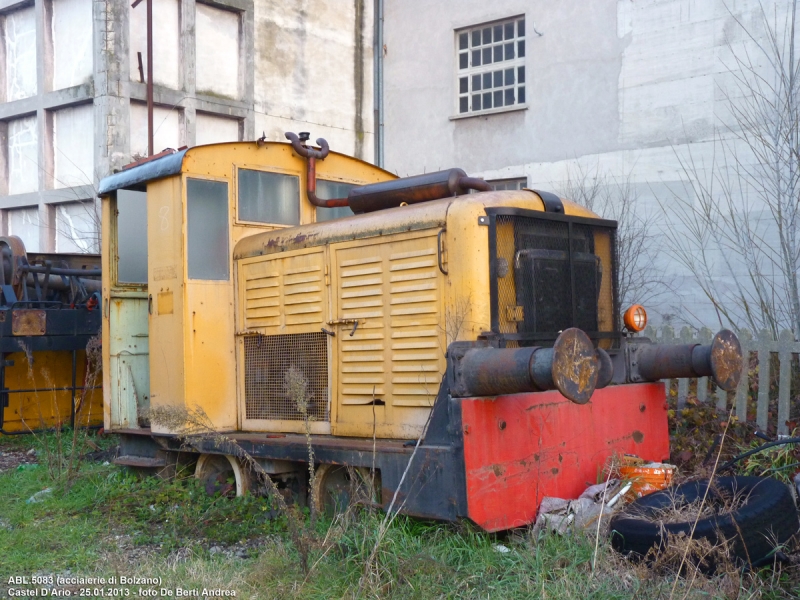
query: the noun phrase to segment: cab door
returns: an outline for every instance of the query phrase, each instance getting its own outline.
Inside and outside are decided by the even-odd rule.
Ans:
[[[149,372],[147,233],[147,193],[139,191],[120,190],[104,201],[103,271],[104,275],[103,324],[104,373],[103,378],[106,402],[105,424],[108,429],[140,428],[149,425],[149,405],[150,401]]]

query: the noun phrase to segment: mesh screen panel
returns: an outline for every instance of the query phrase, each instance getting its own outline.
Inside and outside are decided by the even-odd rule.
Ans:
[[[304,416],[298,407],[298,400],[306,402],[309,419],[316,421],[329,421],[327,336],[320,332],[314,333],[248,336],[244,338],[245,368],[245,399],[246,419],[304,420]]]
[[[576,326],[589,334],[617,332],[616,322],[614,228],[566,221],[498,214],[495,219],[497,314],[494,320],[500,334],[508,334],[510,345],[534,345],[545,345],[555,339],[559,331]]]

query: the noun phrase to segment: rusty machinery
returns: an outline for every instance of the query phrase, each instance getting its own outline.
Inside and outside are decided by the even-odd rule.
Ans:
[[[63,424],[75,425],[76,400],[85,387],[85,373],[78,367],[88,368],[85,351],[90,340],[100,333],[100,259],[99,255],[28,253],[19,236],[0,237],[0,350],[0,434],[19,434]],[[86,407],[86,424],[99,425],[103,416],[98,404]]]

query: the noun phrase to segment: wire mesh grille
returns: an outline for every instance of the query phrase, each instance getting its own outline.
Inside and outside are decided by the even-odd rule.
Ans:
[[[499,334],[524,334],[518,343],[522,346],[554,340],[559,332],[570,327],[578,327],[589,334],[616,331],[614,234],[613,228],[511,215],[497,215],[495,223],[496,249],[497,303]]]
[[[327,336],[320,332],[314,333],[248,336],[244,338],[245,368],[245,411],[247,419],[305,420],[305,412],[311,421],[329,421]]]

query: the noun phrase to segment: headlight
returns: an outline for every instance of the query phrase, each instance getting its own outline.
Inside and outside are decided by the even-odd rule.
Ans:
[[[643,306],[636,304],[634,304],[624,312],[623,318],[625,326],[630,332],[640,332],[647,326],[647,313]]]

